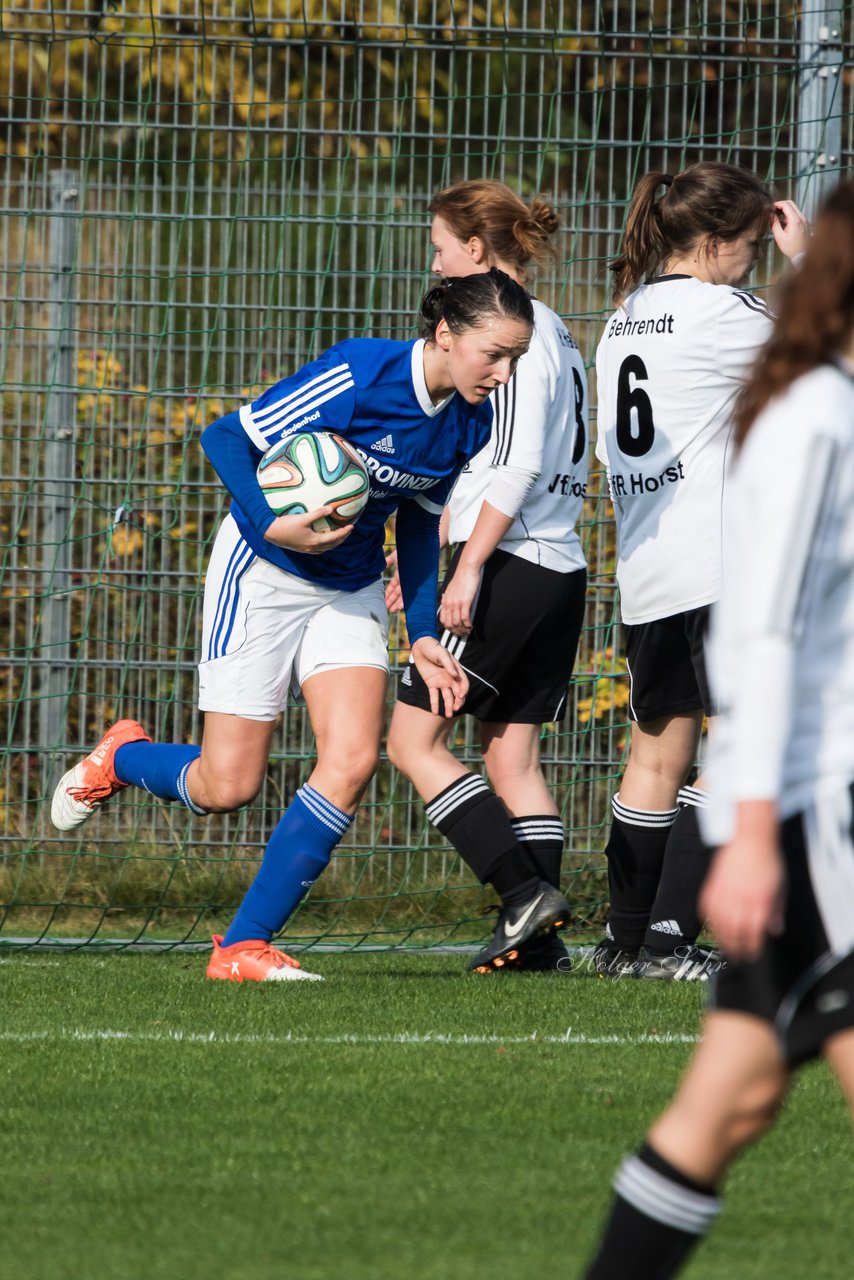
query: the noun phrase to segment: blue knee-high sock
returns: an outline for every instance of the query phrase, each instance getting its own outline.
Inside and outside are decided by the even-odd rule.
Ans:
[[[349,827],[352,817],[335,806],[307,783],[299,790],[269,839],[260,868],[223,940],[223,945],[252,940],[268,941],[278,932],[328,864],[333,850]]]
[[[204,816],[207,812],[192,800],[187,789],[186,777],[190,764],[202,754],[200,748],[194,745],[153,743],[148,741],[139,741],[126,744],[117,749],[114,760],[116,774],[120,781],[139,787],[162,799],[180,801],[195,814]]]

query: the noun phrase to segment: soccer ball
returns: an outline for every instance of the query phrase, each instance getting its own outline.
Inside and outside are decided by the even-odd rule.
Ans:
[[[369,481],[366,468],[353,446],[341,436],[327,431],[314,432],[300,431],[289,436],[272,447],[259,462],[256,475],[269,505],[277,515],[303,514],[325,505],[335,508],[330,514],[313,522],[312,528],[320,532],[334,530],[357,520],[369,498]]]

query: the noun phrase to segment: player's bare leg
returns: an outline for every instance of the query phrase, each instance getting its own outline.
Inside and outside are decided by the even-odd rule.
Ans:
[[[480,722],[480,737],[483,757],[490,783],[514,818],[530,814],[549,814],[557,816],[558,810],[542,772],[540,761],[540,725]]]
[[[269,839],[260,868],[224,938],[214,937],[214,951],[206,971],[209,978],[237,981],[252,980],[262,981],[318,977],[303,971],[297,963],[272,945],[272,938],[281,931],[303,898],[328,865],[333,849],[345,835],[362,794],[377,766],[387,681],[386,671],[369,667],[348,667],[320,671],[304,680],[303,692],[317,743],[318,761],[308,781],[298,790]]]
[[[704,1022],[703,1037],[675,1099],[648,1132],[651,1146],[672,1163],[701,1184],[716,1186],[737,1154],[763,1134],[771,1125],[790,1084],[790,1073],[782,1057],[779,1041],[770,1024],[749,1015],[722,1010],[709,1013]]]
[[[384,719],[388,677],[386,671],[370,667],[350,667],[321,671],[306,679],[302,689],[316,742],[317,762],[308,782],[340,809],[348,813],[354,813],[364,791],[376,771]]]
[[[628,1275],[676,1275],[721,1209],[718,1188],[735,1156],[769,1128],[788,1089],[791,1078],[771,1025],[749,1015],[721,1011],[711,1013],[706,1019],[703,1038],[676,1098],[652,1127],[644,1145],[622,1165],[615,1180],[616,1197],[596,1257],[585,1274],[586,1280],[607,1280]]]
[[[389,729],[387,746],[389,757],[395,767],[411,781],[422,798],[427,802],[470,771],[449,750],[448,742],[454,722],[415,706],[397,702],[394,708]]]
[[[666,717],[643,724],[632,722],[629,757],[620,783],[619,794],[621,802],[629,808],[640,810],[667,810],[674,806],[679,788],[684,782],[696,758],[703,718],[702,712],[696,712]]]
[[[228,812],[252,801],[260,790],[265,776],[273,734],[278,720],[262,721],[220,712],[206,712],[200,756],[189,768],[187,778],[190,795],[199,807],[209,812]]]
[[[823,1055],[831,1069],[838,1079],[845,1095],[854,1121],[854,1029],[850,1029],[837,1034],[824,1045]]]

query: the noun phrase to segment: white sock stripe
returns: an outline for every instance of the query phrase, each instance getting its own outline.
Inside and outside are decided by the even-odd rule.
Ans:
[[[699,808],[704,808],[708,805],[709,795],[705,789],[691,786],[685,786],[679,790],[677,797],[677,804],[688,805]]]
[[[530,841],[547,838],[563,841],[565,837],[565,829],[563,823],[558,819],[514,819],[511,823],[519,841]]]
[[[631,808],[621,803],[616,795],[612,799],[612,810],[613,816],[628,825],[647,828],[665,828],[671,826],[678,813],[678,808],[664,811],[642,811]]]
[[[615,1178],[614,1187],[618,1194],[642,1213],[658,1222],[695,1235],[704,1234],[720,1211],[721,1203],[717,1197],[690,1190],[673,1181],[644,1163],[638,1156],[632,1156],[622,1165]]]
[[[320,793],[306,783],[295,793],[309,811],[334,833],[340,836],[344,836],[352,821],[352,816],[347,814],[336,807]]]
[[[198,816],[207,816],[207,811],[193,801],[189,793],[186,780],[189,768],[193,761],[189,761],[181,770],[176,781],[176,785],[182,802],[192,813]]]
[[[426,806],[426,812],[429,819],[436,826],[439,821],[448,816],[460,805],[467,802],[478,793],[491,791],[488,785],[480,775],[472,774],[464,777],[448,791],[444,792]]]

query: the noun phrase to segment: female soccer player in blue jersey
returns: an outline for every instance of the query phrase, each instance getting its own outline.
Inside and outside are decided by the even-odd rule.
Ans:
[[[703,816],[705,834],[717,848],[701,902],[729,963],[716,979],[700,1045],[675,1100],[651,1128],[646,1143],[618,1172],[613,1212],[586,1280],[667,1280],[676,1275],[719,1211],[718,1189],[736,1156],[771,1126],[798,1066],[820,1056],[830,1064],[854,1110],[854,182],[845,183],[829,198],[800,270],[787,277],[774,333],[760,353],[735,412],[737,453],[725,511],[721,602],[713,610],[709,650],[710,677],[722,711],[710,740],[709,801]]]
[[[771,317],[764,303],[743,288],[769,231],[789,259],[807,247],[806,221],[791,201],[776,201],[755,175],[730,165],[706,162],[672,176],[656,171],[639,180],[629,205],[622,253],[613,265],[618,309],[607,322],[597,350],[597,456],[606,467],[618,532],[617,576],[630,685],[631,742],[627,765],[612,804],[613,818],[606,848],[611,901],[606,936],[595,954],[602,975],[703,981],[718,961],[715,952],[695,946],[701,923],[696,904],[708,857],[698,832],[698,814],[707,794],[701,785],[684,785],[695,761],[704,716],[714,712],[704,668],[703,643],[709,608],[719,593],[721,508],[733,402],[753,357],[770,332]]]
[[[292,689],[302,691],[316,740],[317,762],[268,841],[261,867],[225,937],[215,939],[208,977],[241,981],[312,977],[270,943],[328,863],[333,849],[344,835],[377,764],[388,676],[387,621],[382,581],[385,521],[396,510],[401,582],[413,657],[436,710],[450,715],[468,690],[463,669],[435,638],[439,516],[458,473],[490,438],[492,390],[508,381],[532,337],[533,312],[529,296],[517,282],[497,270],[483,276],[444,280],[426,294],[421,307],[423,338],[412,341],[348,339],[205,430],[201,444],[233,500],[219,532],[207,571],[198,699],[205,718],[202,746],[151,743],[140,724],[126,719],[113,726],[91,754],[62,777],[53,798],[52,822],[63,831],[81,824],[113,793],[131,784],[184,804],[195,813],[228,812],[252,800],[262,785],[276,721]],[[371,481],[371,495],[357,525],[320,533],[310,527],[328,508],[301,515],[274,516],[256,479],[256,466],[265,451],[295,430],[334,430],[352,443],[364,457]]]

